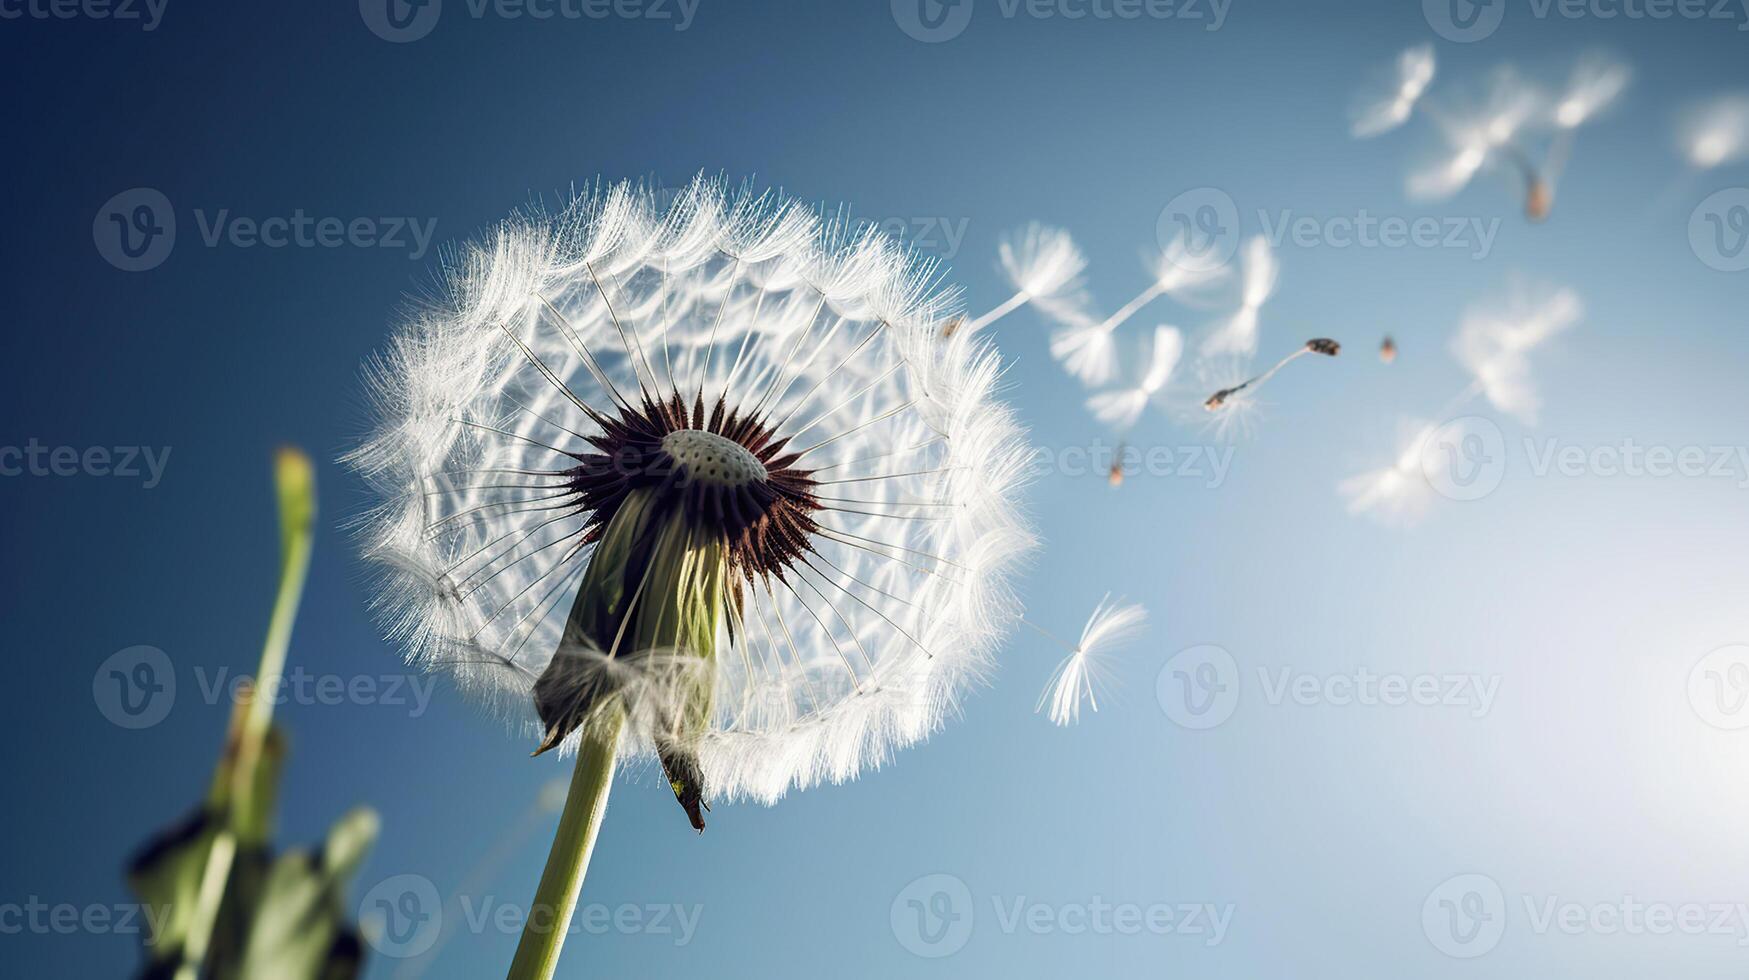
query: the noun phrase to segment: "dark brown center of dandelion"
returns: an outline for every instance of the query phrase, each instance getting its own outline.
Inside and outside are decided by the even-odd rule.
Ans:
[[[663,512],[678,510],[699,526],[720,531],[729,544],[730,566],[745,581],[781,573],[809,552],[818,527],[812,515],[821,508],[810,471],[795,466],[801,455],[787,450],[788,439],[779,439],[761,418],[729,409],[721,398],[708,414],[700,398],[689,409],[677,393],[661,403],[644,397],[641,406],[622,406],[614,416],[591,412],[603,433],[588,439],[595,452],[572,455],[580,463],[566,474],[587,515],[587,541],[596,541],[631,492],[652,490]]]

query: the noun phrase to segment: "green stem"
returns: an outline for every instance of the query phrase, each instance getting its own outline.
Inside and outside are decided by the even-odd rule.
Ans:
[[[303,452],[287,447],[277,453],[274,470],[281,529],[280,581],[256,675],[233,721],[234,744],[227,746],[228,758],[221,762],[208,802],[222,809],[223,816],[207,857],[175,980],[194,980],[202,974],[241,836],[255,844],[264,838],[267,819],[257,785],[257,771],[271,726],[275,697],[282,679],[293,626],[307,577],[312,548],[316,504],[313,465]]]
[[[582,727],[581,747],[561,818],[519,945],[508,974],[508,980],[549,980],[555,973],[563,943],[575,909],[608,799],[623,719],[622,709],[611,706]]]

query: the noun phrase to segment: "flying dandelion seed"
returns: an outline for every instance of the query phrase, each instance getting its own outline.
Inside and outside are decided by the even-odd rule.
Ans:
[[[1108,594],[1100,602],[1084,627],[1078,642],[1071,646],[1036,626],[1037,631],[1070,652],[1051,675],[1035,709],[1040,713],[1049,705],[1048,717],[1056,725],[1065,726],[1078,722],[1083,700],[1096,712],[1098,691],[1104,686],[1107,668],[1105,662],[1113,648],[1132,639],[1143,631],[1147,617],[1145,608],[1139,605],[1114,602]]]
[[[1584,313],[1578,294],[1569,289],[1518,285],[1502,300],[1490,300],[1465,311],[1451,349],[1473,380],[1442,407],[1435,417],[1444,421],[1480,395],[1496,409],[1532,425],[1542,404],[1530,376],[1528,354],[1548,339],[1574,326]],[[1352,514],[1368,514],[1388,523],[1409,524],[1422,517],[1435,493],[1425,474],[1439,461],[1429,462],[1425,455],[1439,424],[1416,421],[1404,424],[1399,453],[1392,464],[1342,481],[1337,487]]]
[[[1275,290],[1279,274],[1279,265],[1270,244],[1264,236],[1258,235],[1248,240],[1243,249],[1241,265],[1241,306],[1230,318],[1205,337],[1200,347],[1201,356],[1207,357],[1224,354],[1250,358],[1257,350],[1260,310]]]
[[[1153,258],[1151,283],[1111,316],[1098,320],[1086,311],[1084,297],[1040,303],[1042,309],[1062,326],[1052,334],[1050,345],[1052,357],[1090,388],[1108,384],[1115,371],[1116,350],[1113,336],[1116,330],[1147,305],[1165,294],[1181,300],[1222,281],[1229,273],[1224,266],[1209,267],[1206,262],[1199,261],[1187,238],[1181,235],[1174,239]]]
[[[1234,386],[1221,389],[1204,401],[1203,406],[1209,412],[1218,411],[1229,404],[1236,396],[1248,391],[1253,394],[1290,362],[1304,355],[1311,354],[1333,357],[1340,355],[1340,343],[1327,338],[1316,338],[1306,342],[1300,349],[1282,359],[1264,373]]]
[[[1398,350],[1396,343],[1391,336],[1388,335],[1383,338],[1379,350],[1379,357],[1382,362],[1388,364],[1393,363],[1397,356]]]
[[[1419,421],[1407,421],[1399,425],[1403,432],[1397,456],[1390,465],[1343,480],[1337,488],[1346,501],[1349,514],[1368,514],[1386,524],[1405,525],[1414,523],[1427,512],[1435,492],[1425,475],[1422,462],[1429,441],[1437,430],[1437,426]]]
[[[1437,163],[1409,177],[1407,190],[1412,198],[1442,201],[1466,187],[1480,170],[1498,157],[1505,157],[1520,173],[1527,190],[1542,178],[1516,141],[1522,129],[1535,120],[1545,100],[1512,69],[1503,68],[1490,75],[1483,98],[1476,104],[1454,110],[1428,108],[1428,114],[1440,125],[1450,149]]]
[[[1556,132],[1550,144],[1544,163],[1528,185],[1525,211],[1527,218],[1534,222],[1545,220],[1553,206],[1556,188],[1572,155],[1578,129],[1615,101],[1625,89],[1632,74],[1625,65],[1600,55],[1591,55],[1581,60],[1575,68],[1566,88],[1552,108],[1552,119]]]
[[[512,975],[549,975],[586,864],[617,755],[655,759],[695,828],[707,798],[775,801],[789,789],[849,779],[937,729],[1018,615],[1006,579],[1033,543],[1014,506],[1030,460],[1011,412],[995,398],[1000,362],[966,332],[938,339],[948,302],[931,269],[873,230],[856,235],[779,196],[735,193],[701,178],[661,211],[650,193],[623,183],[585,196],[559,214],[510,219],[450,263],[439,302],[413,312],[372,374],[380,425],[351,459],[380,500],[363,522],[367,555],[382,571],[375,607],[413,665],[448,670],[462,688],[539,725],[542,750],[561,744],[580,752],[570,797],[535,905],[557,911],[559,929],[525,933]]]
[[[1572,290],[1519,287],[1501,304],[1485,304],[1466,311],[1452,345],[1453,353],[1473,377],[1473,390],[1483,395],[1495,408],[1533,425],[1541,404],[1531,376],[1528,355],[1535,347],[1578,322],[1584,312],[1579,298]]]
[[[1124,456],[1127,444],[1120,444],[1108,472],[1108,484],[1113,488],[1119,488],[1123,483],[1125,475]]]
[[[1679,132],[1680,146],[1689,165],[1696,170],[1707,170],[1740,160],[1749,154],[1749,94],[1734,94],[1719,98],[1685,114]]]
[[[1135,386],[1095,394],[1088,399],[1087,407],[1098,420],[1120,432],[1126,431],[1134,425],[1148,405],[1167,385],[1179,361],[1183,347],[1182,333],[1173,327],[1162,325],[1156,327],[1149,354],[1146,358],[1147,370]]]
[[[1368,138],[1396,129],[1409,119],[1419,101],[1433,81],[1436,65],[1433,45],[1423,44],[1403,51],[1398,57],[1388,78],[1374,90],[1366,92],[1356,103],[1351,113],[1352,120],[1351,133],[1355,138]]]
[[[974,334],[1029,302],[1049,301],[1078,292],[1080,277],[1086,266],[1086,260],[1067,232],[1034,223],[1018,238],[1008,238],[999,243],[999,263],[1006,279],[1016,291],[1014,295],[984,315],[971,319],[959,317],[950,322],[952,329],[945,331],[947,337],[961,329]]]

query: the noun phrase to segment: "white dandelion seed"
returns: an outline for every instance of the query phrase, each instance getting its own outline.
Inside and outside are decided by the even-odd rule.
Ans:
[[[1504,300],[1491,300],[1467,309],[1452,342],[1452,352],[1473,378],[1434,417],[1445,420],[1479,396],[1487,399],[1494,408],[1534,425],[1541,403],[1530,374],[1528,354],[1547,339],[1572,327],[1583,316],[1583,305],[1572,289],[1521,285],[1514,288]],[[1431,454],[1431,440],[1440,423],[1412,421],[1403,423],[1399,453],[1391,464],[1339,482],[1338,491],[1347,500],[1350,513],[1370,515],[1388,523],[1411,524],[1425,513],[1435,494],[1427,475],[1452,464]]]
[[[1357,138],[1368,138],[1393,130],[1407,121],[1434,78],[1436,65],[1433,45],[1423,44],[1408,49],[1400,53],[1388,78],[1357,100],[1351,112],[1351,135]]]
[[[1553,109],[1553,121],[1560,129],[1571,130],[1589,121],[1618,98],[1625,89],[1631,77],[1631,71],[1626,65],[1602,55],[1595,54],[1583,58],[1574,69],[1567,85]]]
[[[942,341],[937,333],[953,295],[937,291],[933,270],[873,230],[857,236],[782,197],[734,192],[701,178],[662,209],[651,192],[622,183],[587,195],[559,213],[516,217],[461,251],[447,267],[440,299],[413,312],[371,374],[380,423],[351,459],[380,500],[362,524],[367,554],[383,571],[375,606],[412,665],[448,671],[461,687],[575,750],[583,728],[612,703],[624,715],[622,756],[656,759],[695,826],[705,798],[775,801],[789,789],[852,779],[938,728],[969,683],[990,668],[996,642],[1017,616],[1007,577],[1033,543],[1014,506],[1029,460],[1012,413],[994,397],[1001,369],[993,353],[964,334]]]
[[[1245,243],[1242,258],[1242,290],[1240,307],[1232,316],[1204,338],[1200,346],[1201,356],[1232,355],[1247,359],[1257,351],[1259,316],[1262,307],[1273,294],[1279,277],[1279,265],[1267,238],[1258,234]]]
[[[1113,648],[1139,635],[1145,627],[1147,615],[1142,605],[1113,602],[1108,594],[1098,605],[1086,624],[1077,643],[1071,646],[1040,629],[1040,633],[1070,651],[1052,673],[1034,711],[1042,712],[1049,703],[1048,717],[1055,725],[1064,726],[1078,722],[1083,699],[1097,713],[1097,690],[1104,685],[1105,659]]]
[[[1020,236],[1004,238],[998,247],[999,264],[1007,281],[1016,291],[1014,295],[983,315],[964,321],[958,329],[973,333],[986,327],[1029,302],[1049,301],[1077,292],[1087,263],[1084,256],[1066,231],[1033,223]]]
[[[1103,423],[1119,431],[1125,431],[1134,425],[1148,405],[1165,387],[1178,363],[1183,349],[1182,333],[1173,327],[1162,325],[1156,327],[1146,359],[1147,369],[1135,386],[1095,394],[1087,400],[1088,409]]]
[[[1219,389],[1204,401],[1204,410],[1212,412],[1225,410],[1235,399],[1253,395],[1288,364],[1300,357],[1310,354],[1336,358],[1340,352],[1340,343],[1330,338],[1313,338],[1292,353],[1284,357],[1263,373],[1235,385]]]
[[[1425,515],[1434,495],[1434,490],[1423,469],[1423,455],[1438,426],[1420,420],[1406,420],[1399,424],[1402,435],[1397,456],[1390,465],[1345,479],[1338,485],[1338,491],[1346,500],[1348,513],[1369,515],[1385,524],[1410,525]]]
[[[1504,302],[1483,304],[1466,311],[1452,345],[1452,352],[1473,377],[1473,388],[1497,409],[1533,425],[1541,404],[1530,372],[1529,353],[1541,343],[1576,324],[1584,312],[1577,293],[1569,289],[1519,287]]]
[[[1742,159],[1749,154],[1749,93],[1739,93],[1718,98],[1684,114],[1679,131],[1679,142],[1685,158],[1691,167],[1698,170],[1707,170]]]
[[[1454,110],[1428,108],[1429,114],[1440,125],[1450,150],[1429,167],[1410,176],[1407,189],[1412,198],[1434,200],[1446,199],[1464,188],[1483,167],[1502,155],[1517,168],[1528,182],[1534,178],[1534,168],[1516,142],[1521,130],[1537,118],[1545,99],[1513,70],[1502,68],[1490,76],[1484,97],[1475,105]]]
[[[1116,367],[1115,331],[1153,300],[1165,295],[1184,302],[1225,279],[1230,274],[1226,266],[1213,264],[1193,249],[1185,235],[1179,235],[1148,260],[1152,278],[1148,286],[1110,316],[1099,320],[1087,310],[1085,296],[1061,297],[1040,305],[1041,309],[1061,326],[1051,335],[1050,354],[1071,374],[1092,388],[1110,383]]]

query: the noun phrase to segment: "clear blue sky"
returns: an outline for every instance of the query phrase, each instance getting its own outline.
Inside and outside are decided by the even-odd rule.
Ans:
[[[647,772],[617,785],[584,902],[697,909],[697,923],[575,936],[560,974],[567,977],[1218,976],[1740,976],[1749,918],[1729,934],[1612,934],[1596,924],[1623,905],[1749,903],[1749,733],[1709,725],[1688,694],[1690,671],[1712,649],[1749,642],[1749,471],[1684,478],[1534,475],[1524,446],[1749,445],[1749,273],[1709,269],[1689,246],[1690,211],[1711,192],[1749,185],[1745,164],[1685,180],[1671,133],[1680,106],[1749,84],[1745,13],[1730,21],[1560,15],[1528,0],[1506,0],[1499,29],[1472,43],[1441,38],[1419,4],[1232,1],[1216,31],[1207,1],[1171,18],[1034,17],[1032,5],[976,0],[958,36],[925,44],[885,0],[651,0],[638,18],[534,17],[448,0],[424,37],[392,44],[368,4],[167,4],[153,28],[1,1],[0,115],[0,256],[0,447],[167,447],[161,477],[0,477],[0,608],[6,628],[0,906],[121,904],[124,856],[201,794],[227,711],[202,695],[218,670],[251,670],[270,603],[276,558],[267,461],[277,443],[304,445],[321,463],[323,526],[291,660],[309,674],[348,680],[403,674],[364,609],[363,569],[341,525],[363,490],[334,460],[368,425],[358,366],[383,343],[396,306],[428,281],[438,246],[582,180],[723,171],[904,225],[948,261],[976,311],[1007,297],[993,264],[1000,235],[1034,218],[1068,227],[1091,257],[1090,288],[1108,311],[1135,292],[1162,207],[1181,191],[1214,186],[1234,199],[1245,233],[1286,215],[1501,219],[1490,250],[1282,245],[1280,289],[1262,317],[1266,353],[1324,334],[1350,344],[1339,361],[1297,364],[1268,390],[1274,406],[1223,479],[1045,475],[1029,499],[1047,547],[1022,584],[1031,619],[1069,633],[1108,588],[1146,603],[1154,627],[1114,663],[1114,695],[1076,729],[1055,730],[1031,710],[1057,653],[1034,636],[1015,636],[994,683],[940,736],[854,784],[796,794],[775,807],[723,806],[698,838]],[[448,894],[494,849],[506,858],[469,886],[472,909],[528,902],[550,829],[520,830],[539,787],[566,770],[439,685],[428,705],[296,702],[279,713],[293,741],[280,838],[311,841],[348,805],[376,805],[385,831],[354,893],[407,873]],[[1424,121],[1365,144],[1346,135],[1349,95],[1405,45],[1435,42],[1445,84],[1507,61],[1556,82],[1583,51],[1606,47],[1635,67],[1634,86],[1580,140],[1549,223],[1526,225],[1507,180],[1490,174],[1444,205],[1407,202],[1402,177],[1437,140]],[[1583,324],[1535,355],[1546,407],[1535,429],[1501,417],[1509,465],[1501,488],[1478,502],[1444,501],[1416,528],[1387,528],[1345,513],[1336,482],[1390,458],[1398,416],[1432,412],[1466,380],[1445,347],[1463,309],[1517,277],[1573,287],[1588,308]],[[1043,448],[1061,451],[1103,438],[1047,352],[1045,324],[1025,310],[996,327],[1020,410]],[[1269,694],[1285,668],[1291,677],[1480,678],[1497,692],[1481,717],[1462,705],[1303,704]],[[0,973],[33,977],[115,976],[135,963],[136,936],[28,929],[0,934]],[[1240,698],[1230,720],[1194,732],[1160,708],[1155,679],[1176,652],[1216,644],[1237,664]],[[94,224],[113,195],[141,186],[161,192],[178,221],[173,251],[149,272],[122,272],[95,247]],[[139,644],[164,650],[179,686],[167,718],[137,731],[107,721],[92,687],[108,657]],[[238,241],[236,222],[303,214],[393,233],[391,217],[434,232],[431,246],[271,247]],[[1464,873],[1488,876],[1501,937],[1473,962],[1445,955],[1422,920]],[[1207,904],[1228,917],[1221,937],[1074,927],[1103,904],[1137,911]],[[516,932],[463,924],[428,977],[494,977],[507,965]],[[910,897],[971,926],[951,957],[918,958]],[[1156,413],[1133,434],[1144,447],[1205,447],[1209,434]],[[1202,328],[1214,315],[1161,304],[1132,323]],[[1404,351],[1388,370],[1369,351],[1387,331]],[[378,954],[369,976],[389,978],[400,963]]]

